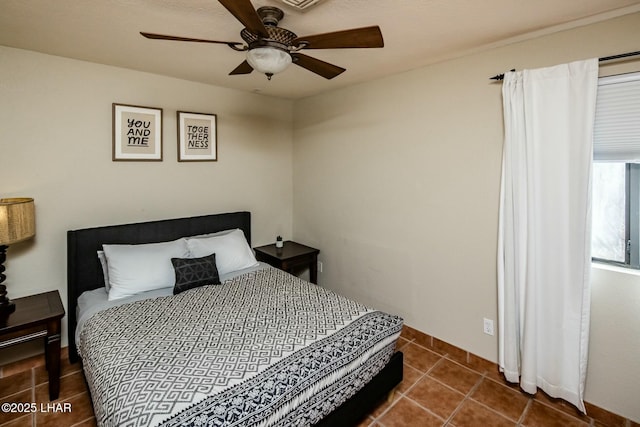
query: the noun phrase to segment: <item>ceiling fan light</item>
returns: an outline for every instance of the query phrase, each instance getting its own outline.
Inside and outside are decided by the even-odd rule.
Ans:
[[[267,46],[268,47],[259,47],[251,49],[247,52],[247,61],[252,68],[257,71],[265,74],[270,78],[271,75],[276,74],[286,69],[292,62],[291,54],[281,49]]]

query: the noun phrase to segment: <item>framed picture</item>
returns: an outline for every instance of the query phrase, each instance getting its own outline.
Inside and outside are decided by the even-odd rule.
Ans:
[[[162,109],[113,103],[113,142],[112,161],[162,161]]]
[[[178,127],[178,162],[195,161],[217,161],[217,116],[214,114],[207,114],[177,111]]]

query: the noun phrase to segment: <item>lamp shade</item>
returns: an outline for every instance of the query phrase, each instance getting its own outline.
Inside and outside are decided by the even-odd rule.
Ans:
[[[247,52],[247,61],[251,67],[257,71],[265,74],[268,76],[279,73],[287,68],[292,62],[292,58],[289,53],[276,47],[267,46],[265,47],[259,47],[251,49]]]
[[[8,245],[28,239],[35,235],[35,215],[34,200],[31,198],[7,198],[5,199],[0,199],[0,245]]]

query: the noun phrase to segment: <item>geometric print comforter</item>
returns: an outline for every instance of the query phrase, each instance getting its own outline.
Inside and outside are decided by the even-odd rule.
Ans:
[[[92,316],[81,331],[78,346],[93,401],[97,421],[99,426],[309,426],[319,421],[353,395],[384,367],[391,357],[402,327],[402,319],[367,307],[277,269],[266,268],[233,278],[220,285],[204,286],[175,295],[138,301],[107,309]]]

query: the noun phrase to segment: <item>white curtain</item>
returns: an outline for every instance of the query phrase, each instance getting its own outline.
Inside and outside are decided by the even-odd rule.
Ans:
[[[594,59],[540,69],[506,73],[503,84],[503,100],[505,129],[499,219],[498,267],[499,325],[499,365],[507,380],[520,383],[522,390],[533,394],[540,388],[551,396],[564,399],[584,412],[583,396],[587,363],[590,304],[591,232],[591,174],[593,146],[592,142],[597,86],[598,60]]]

